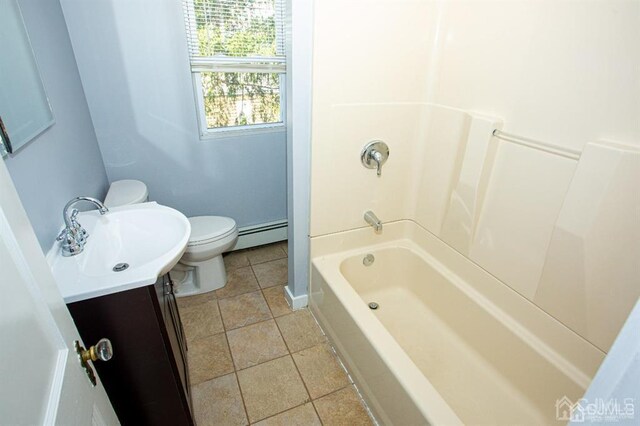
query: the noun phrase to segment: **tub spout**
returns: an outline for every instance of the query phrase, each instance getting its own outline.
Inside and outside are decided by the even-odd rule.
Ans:
[[[380,232],[382,229],[382,223],[372,211],[368,211],[364,214],[364,218],[366,222],[374,228],[376,232]]]

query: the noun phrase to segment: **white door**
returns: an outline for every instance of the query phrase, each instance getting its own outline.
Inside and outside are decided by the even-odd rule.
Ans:
[[[3,161],[0,162],[0,412],[0,424],[33,425],[48,424],[71,425],[108,425],[119,423],[100,380],[94,388],[80,363],[73,342],[81,339],[61,296]]]

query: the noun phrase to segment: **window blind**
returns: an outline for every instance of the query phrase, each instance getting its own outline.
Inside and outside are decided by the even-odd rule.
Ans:
[[[241,72],[285,72],[285,19],[284,0],[183,0],[183,4],[192,72],[214,71]]]

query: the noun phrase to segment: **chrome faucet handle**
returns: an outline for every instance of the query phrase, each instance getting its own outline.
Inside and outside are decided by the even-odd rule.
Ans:
[[[77,209],[73,209],[70,216],[70,222],[73,228],[77,233],[77,237],[83,244],[86,240],[89,236],[88,232],[81,226],[77,219],[79,212]]]
[[[85,242],[85,240],[79,237],[78,230],[71,228],[65,227],[60,233],[56,239],[56,240],[61,242],[61,248],[63,256],[68,257],[80,253],[83,249]]]
[[[65,227],[65,228],[61,230],[59,234],[56,238],[56,241],[62,241],[69,238],[69,229]]]
[[[368,143],[363,149],[361,153],[361,162],[366,168],[375,169],[377,170],[377,176],[381,177],[382,166],[387,160],[389,156],[389,149],[385,142],[379,140],[375,140]]]

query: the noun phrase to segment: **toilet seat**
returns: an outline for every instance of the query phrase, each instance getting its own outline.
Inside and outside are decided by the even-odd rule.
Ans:
[[[192,247],[209,244],[216,241],[224,239],[236,233],[237,229],[235,221],[231,218],[218,216],[197,216],[188,218],[191,225],[191,234],[188,242],[187,247]]]

